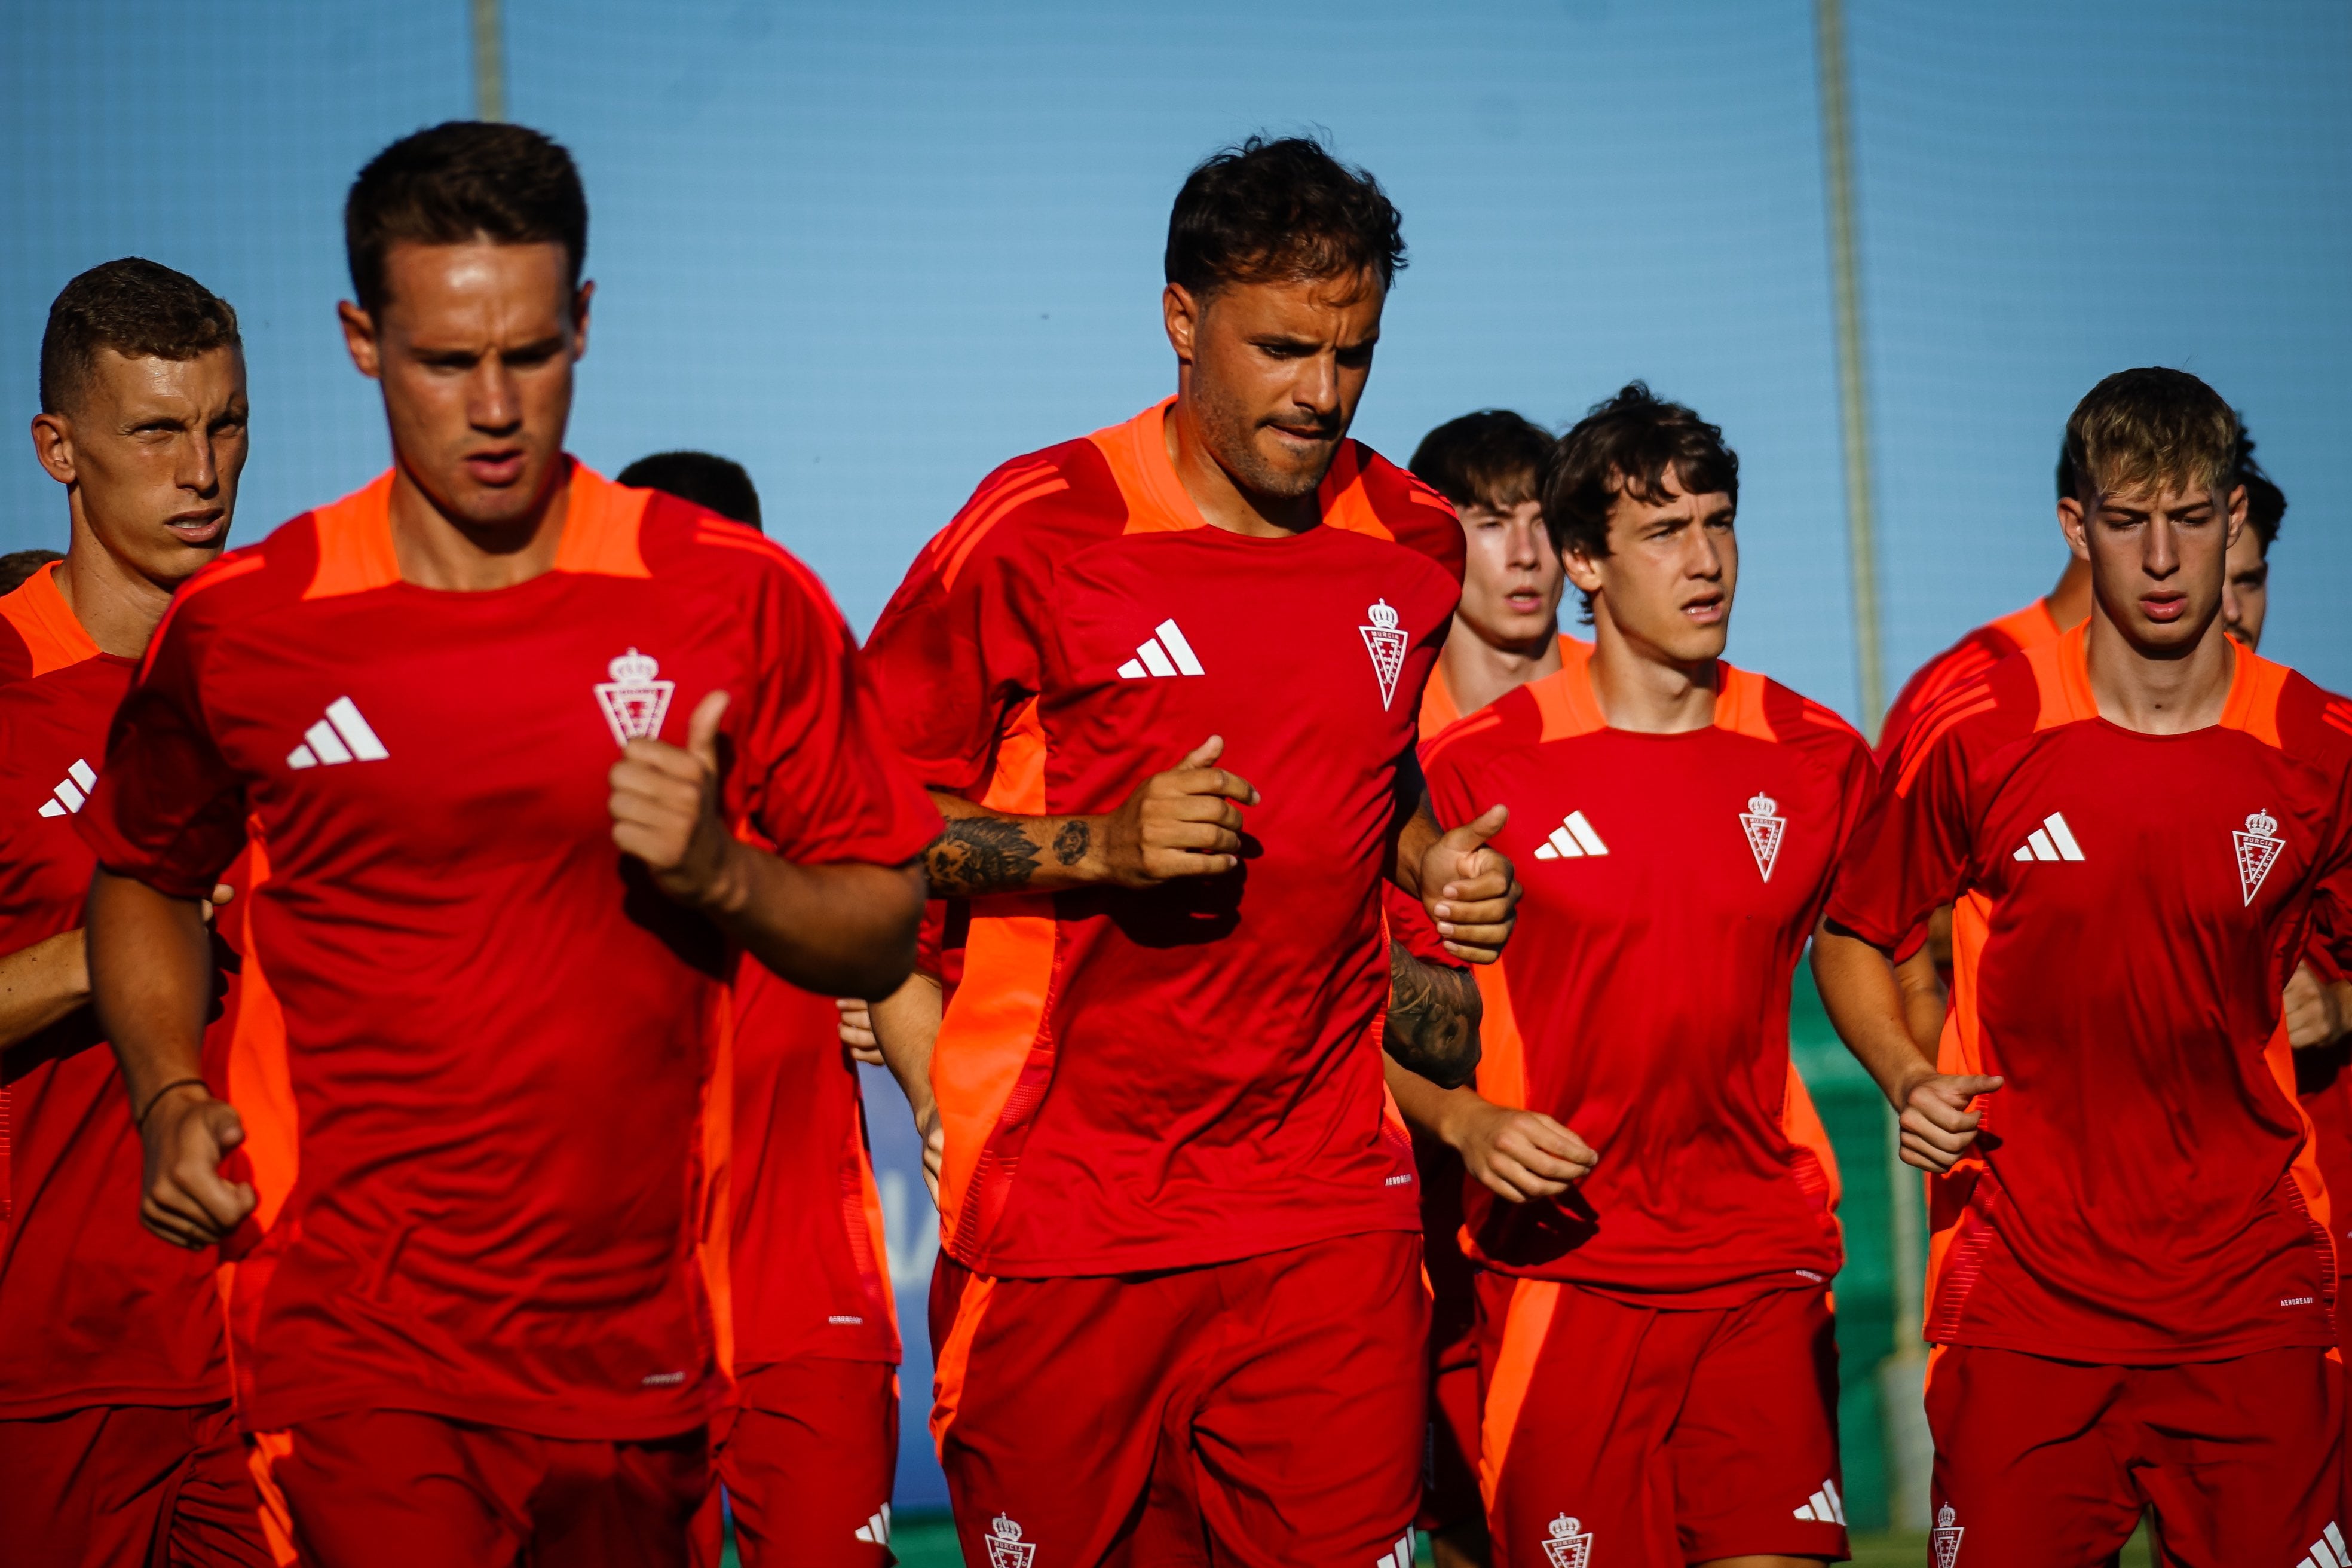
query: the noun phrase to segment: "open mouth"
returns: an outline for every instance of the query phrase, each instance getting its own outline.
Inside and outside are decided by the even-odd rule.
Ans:
[[[500,487],[512,484],[520,479],[525,464],[525,455],[520,448],[471,454],[463,460],[466,470],[477,482],[488,487]]]
[[[225,530],[226,521],[225,513],[217,510],[202,511],[168,519],[164,525],[174,536],[190,544],[200,545],[211,543],[219,538]]]
[[[1693,624],[1702,626],[1719,625],[1725,617],[1727,607],[1725,597],[1718,594],[1693,600],[1682,606],[1682,614]]]
[[[2179,594],[2153,594],[2143,595],[2140,601],[2144,613],[2149,620],[2161,624],[2168,624],[2179,620],[2185,613],[2187,605],[2187,595]]]

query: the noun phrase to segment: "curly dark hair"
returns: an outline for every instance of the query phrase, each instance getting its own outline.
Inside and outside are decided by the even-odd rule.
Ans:
[[[1253,138],[1213,154],[1191,172],[1173,204],[1165,256],[1166,279],[1202,300],[1227,284],[1286,279],[1325,279],[1374,271],[1385,290],[1407,264],[1400,215],[1370,172],[1342,164],[1318,142],[1302,137]]]

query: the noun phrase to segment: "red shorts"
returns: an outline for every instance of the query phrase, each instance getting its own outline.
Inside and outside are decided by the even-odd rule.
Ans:
[[[1676,1310],[1637,1306],[1570,1284],[1484,1273],[1479,1279],[1482,1374],[1486,1394],[1482,1468],[1496,1568],[1535,1568],[1589,1560],[1616,1568],[1663,1568],[1749,1554],[1843,1559],[1847,1554],[1835,1427],[1836,1354],[1825,1289],[1772,1289],[1738,1307]]]
[[[736,1381],[736,1406],[715,1447],[716,1480],[694,1524],[694,1568],[719,1568],[723,1549],[720,1486],[734,1519],[738,1553],[743,1568],[794,1563],[813,1568],[883,1568],[889,1563],[890,1504],[898,1443],[898,1404],[896,1369],[882,1363],[810,1358],[747,1370]]]
[[[325,1417],[258,1436],[269,1481],[282,1495],[306,1568],[410,1568],[427,1563],[469,1568],[526,1561],[537,1568],[686,1568],[689,1522],[709,1488],[708,1438],[702,1430],[648,1443],[555,1438],[412,1412],[370,1411]]]
[[[1458,1234],[1463,1216],[1462,1188],[1466,1176],[1458,1154],[1433,1140],[1416,1137],[1414,1150],[1422,1193],[1425,1271],[1433,1296],[1430,1340],[1430,1419],[1419,1527],[1428,1532],[1484,1524],[1477,1475],[1479,1406],[1475,1268],[1460,1251]]]
[[[943,1258],[932,1277],[931,1329],[939,1357],[933,1424],[967,1563],[998,1568],[1217,1563],[1262,1568],[1409,1568],[1424,1428],[1426,1307],[1417,1234],[1382,1231],[1211,1267],[1119,1277],[1027,1279],[979,1276]]]
[[[226,1405],[200,1407],[98,1406],[43,1418],[0,1420],[0,1563],[45,1568],[153,1563],[190,1568],[270,1568],[274,1559],[260,1521],[260,1500],[248,1467],[246,1446]]]
[[[1938,1346],[1931,1352],[1925,1403],[1936,1446],[1932,1497],[1940,1545],[1953,1546],[1957,1567],[2062,1568],[2110,1560],[2132,1533],[2144,1509],[2154,1507],[2164,1562],[2183,1568],[2227,1568],[2240,1564],[2337,1564],[2339,1528],[2341,1366],[2331,1352],[2315,1348],[2277,1350],[2212,1363],[2149,1367],[2081,1364],[1994,1349]]]

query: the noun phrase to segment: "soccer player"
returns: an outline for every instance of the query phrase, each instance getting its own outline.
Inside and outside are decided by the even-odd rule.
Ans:
[[[55,300],[44,334],[34,447],[44,470],[66,488],[70,547],[0,602],[0,1558],[26,1564],[269,1563],[258,1501],[231,1413],[226,1341],[211,1254],[167,1248],[141,1228],[131,1201],[142,1173],[140,1140],[114,1059],[91,1015],[81,920],[94,862],[73,826],[104,756],[108,725],[173,590],[225,548],[247,450],[247,380],[235,310],[193,279],[148,260],[124,258],[77,276]],[[209,1031],[199,1073],[218,1080],[227,1027]]]
[[[1348,437],[1402,248],[1398,215],[1373,180],[1305,139],[1252,140],[1195,168],[1173,204],[1162,300],[1178,392],[1121,425],[1006,463],[920,555],[868,643],[899,742],[950,817],[927,861],[938,892],[973,900],[961,973],[929,1064],[944,1131],[943,1255],[933,1276],[934,1429],[970,1562],[1223,1561],[1265,1563],[1409,1563],[1423,1426],[1425,1312],[1409,1139],[1383,1109],[1380,1017],[1393,971],[1380,911],[1384,879],[1425,900],[1452,957],[1488,959],[1508,933],[1510,868],[1483,845],[1499,812],[1442,837],[1418,804],[1414,710],[1458,599],[1463,537],[1450,505]]]
[[[693,1543],[697,1568],[715,1568],[723,1556],[722,1488],[745,1568],[780,1562],[860,1568],[887,1563],[898,1438],[897,1367],[901,1352],[859,1082],[835,1002],[793,986],[746,954],[738,960],[732,990],[731,1111],[726,1247],[733,1330],[731,1406],[713,1426],[715,1485],[696,1519]],[[760,498],[746,470],[730,459],[698,451],[671,451],[639,459],[622,470],[618,482],[677,496],[736,522],[759,527]]]
[[[146,1144],[145,1222],[191,1247],[237,1238],[232,1321],[240,1421],[256,1435],[307,1559],[326,1568],[420,1563],[684,1563],[688,1521],[708,1489],[705,1424],[720,1402],[727,1275],[698,1246],[709,1173],[726,1158],[726,1122],[705,1119],[735,949],[820,994],[887,994],[906,973],[923,890],[915,858],[939,823],[877,734],[848,632],[808,573],[754,531],[595,475],[562,448],[588,321],[585,200],[569,154],[521,126],[451,122],[394,142],[361,171],[345,208],[354,300],[340,308],[354,365],[380,384],[395,466],[375,482],[211,566],[181,591],[119,713],[100,785],[78,820],[99,855],[88,916],[94,987]],[[236,1042],[270,1068],[235,1105],[210,1095],[195,1048],[205,1005],[202,932],[191,902],[247,840],[249,821],[270,863],[251,910],[257,969],[282,1010],[282,1038]],[[250,1183],[216,1169],[233,1147],[250,1160]],[[730,831],[742,822],[777,847],[762,852]]]
[[[2352,892],[2352,708],[2227,637],[2220,616],[2229,546],[2245,525],[2247,497],[2232,473],[2235,416],[2204,383],[2174,369],[2134,369],[2106,378],[2073,412],[2065,437],[2079,489],[2060,510],[2070,548],[2092,571],[2095,611],[2083,628],[1997,664],[1923,713],[1842,867],[1814,962],[1832,1021],[1899,1111],[1905,1159],[1933,1173],[1927,1325],[1937,1540],[1957,1562],[2068,1568],[2109,1561],[2151,1507],[2169,1559],[2193,1563],[2342,1562],[2338,1456],[2342,1429],[2328,1200],[2294,1094],[2280,991],[2315,924],[2342,933]],[[1923,1060],[1901,1016],[1886,954],[1940,903],[1955,903],[1955,1001],[1936,1063]]]
[[[1558,631],[1558,611],[1565,584],[1559,557],[1543,524],[1538,488],[1555,437],[1515,412],[1486,409],[1453,419],[1426,434],[1412,458],[1410,470],[1454,505],[1465,539],[1465,576],[1454,626],[1422,698],[1418,733],[1424,743],[1459,719],[1516,687],[1557,673],[1569,657],[1581,661],[1591,646]],[[1432,1284],[1431,1425],[1419,1528],[1429,1533],[1439,1568],[1464,1568],[1486,1562],[1486,1531],[1479,1488],[1476,1310],[1472,1268],[1458,1246],[1465,1173],[1462,1156],[1445,1138],[1473,1141],[1486,1162],[1570,1163],[1582,1143],[1545,1118],[1504,1108],[1497,1114],[1466,1084],[1449,1091],[1391,1062],[1387,1080],[1412,1130],[1423,1219],[1424,1266]],[[1391,901],[1391,925],[1417,923],[1403,900]]]
[[[1568,1551],[1614,1563],[1796,1563],[1846,1555],[1835,1433],[1835,1359],[1827,1288],[1843,1258],[1831,1206],[1834,1171],[1808,1102],[1791,1095],[1787,1028],[1791,976],[1826,895],[1835,858],[1867,802],[1874,769],[1865,742],[1826,709],[1722,659],[1738,584],[1738,462],[1716,427],[1633,383],[1562,437],[1542,480],[1542,514],[1596,629],[1590,658],[1509,692],[1423,748],[1440,821],[1462,821],[1494,800],[1510,811],[1497,845],[1528,876],[1512,952],[1479,976],[1486,1005],[1479,1092],[1495,1105],[1539,1112],[1591,1147],[1534,1190],[1470,1186],[1465,1233],[1476,1266],[1485,1416],[1480,1463],[1496,1564],[1539,1567]]]

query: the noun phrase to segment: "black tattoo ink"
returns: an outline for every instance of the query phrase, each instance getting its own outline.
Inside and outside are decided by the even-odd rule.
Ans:
[[[925,854],[925,868],[934,891],[948,896],[970,896],[1019,890],[1029,883],[1038,865],[1039,849],[1018,822],[992,817],[949,819],[942,836]]]
[[[1056,862],[1063,867],[1075,866],[1087,856],[1090,842],[1090,833],[1086,822],[1072,818],[1065,824],[1054,841],[1053,849]]]
[[[1391,942],[1391,994],[1385,1028],[1384,1051],[1400,1065],[1444,1088],[1454,1089],[1472,1080],[1481,1052],[1478,1026],[1484,1007],[1474,980],[1468,974],[1418,961],[1400,942]]]

